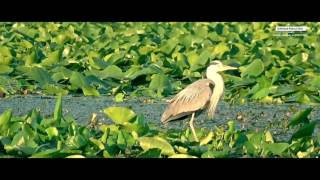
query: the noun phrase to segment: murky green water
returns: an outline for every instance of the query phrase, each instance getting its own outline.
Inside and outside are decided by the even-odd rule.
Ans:
[[[230,105],[224,102],[220,102],[218,106],[216,115],[214,120],[206,120],[205,112],[196,118],[196,126],[199,127],[211,128],[222,125],[225,126],[228,120],[235,120],[239,111],[243,115],[243,120],[238,123],[239,128],[248,129],[259,130],[267,128],[279,139],[286,139],[290,136],[292,132],[286,132],[284,127],[288,122],[290,116],[297,111],[309,106],[306,105],[293,104],[271,105],[250,103],[243,105]],[[143,114],[148,122],[160,127],[164,128],[160,122],[160,117],[166,106],[166,103],[161,101],[150,103],[145,103],[143,98],[138,98],[119,103],[114,102],[112,98],[104,96],[100,97],[83,97],[65,96],[63,99],[63,114],[71,114],[80,124],[87,124],[93,113],[97,113],[97,117],[101,122],[110,123],[112,122],[108,119],[107,119],[102,111],[105,108],[109,106],[123,106],[132,108],[137,114]],[[53,113],[55,102],[55,97],[45,96],[16,96],[11,98],[0,99],[0,113],[9,108],[12,108],[15,115],[24,115],[32,109],[38,107],[44,116],[50,115]],[[187,121],[178,121],[170,123],[169,128],[186,128],[188,125]],[[311,119],[318,119],[320,112],[320,106],[314,106],[314,109],[311,114]]]

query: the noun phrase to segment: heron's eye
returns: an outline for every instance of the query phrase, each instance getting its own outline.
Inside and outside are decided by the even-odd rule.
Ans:
[[[212,62],[209,64],[214,65],[218,65],[220,63],[216,62]]]

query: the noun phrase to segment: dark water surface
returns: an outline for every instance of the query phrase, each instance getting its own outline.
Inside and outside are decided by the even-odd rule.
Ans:
[[[204,112],[196,118],[196,127],[212,128],[221,125],[226,126],[227,121],[232,120],[236,120],[237,113],[241,113],[243,120],[237,122],[239,128],[255,130],[268,129],[279,139],[286,139],[290,136],[292,132],[286,132],[284,127],[288,122],[289,117],[296,112],[310,106],[297,104],[283,104],[279,105],[271,104],[264,104],[250,103],[242,105],[230,105],[223,101],[219,103],[214,120],[206,120],[206,116]],[[111,120],[107,119],[102,110],[107,107],[112,106],[119,106],[130,107],[138,114],[143,114],[148,122],[160,127],[164,128],[160,122],[160,118],[166,106],[166,102],[161,101],[145,102],[146,98],[137,98],[118,103],[114,102],[112,98],[107,96],[95,97],[85,97],[65,96],[63,99],[63,114],[71,114],[80,124],[87,124],[91,117],[92,113],[97,113],[97,118],[100,122],[111,123]],[[16,96],[14,97],[0,99],[0,113],[7,109],[12,108],[14,115],[24,115],[34,108],[39,108],[43,116],[48,116],[53,114],[55,102],[55,97],[47,96]],[[188,124],[186,120],[169,123],[169,128],[187,128]],[[319,119],[320,106],[313,106],[313,110],[310,116],[311,120]],[[316,130],[319,131],[319,126]]]

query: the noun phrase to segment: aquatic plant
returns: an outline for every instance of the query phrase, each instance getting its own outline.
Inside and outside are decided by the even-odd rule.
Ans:
[[[88,126],[77,124],[76,120],[69,115],[64,116],[62,112],[62,96],[58,95],[53,115],[49,117],[43,117],[40,112],[34,109],[24,116],[14,116],[11,109],[7,110],[0,115],[0,157],[48,158],[82,158],[86,157],[115,158],[127,157],[142,158],[220,158],[243,157],[291,157],[298,158],[319,157],[319,152],[320,134],[315,134],[315,128],[320,122],[316,120],[310,120],[308,117],[312,109],[306,109],[299,112],[292,116],[287,127],[295,131],[289,141],[280,141],[275,139],[270,131],[245,131],[236,128],[236,121],[228,121],[228,128],[218,127],[214,127],[210,130],[202,129],[195,129],[201,142],[195,142],[189,129],[181,131],[173,130],[166,131],[150,126],[141,114],[137,114],[128,108],[124,107],[108,107],[104,109],[106,116],[112,120],[113,124],[97,124],[94,115]]]
[[[45,94],[49,95],[81,93],[86,96],[115,95],[121,101],[121,96],[147,96],[155,98],[171,95],[195,80],[201,78],[203,70],[211,59],[220,59],[226,64],[238,65],[241,71],[223,75],[228,87],[225,98],[232,102],[243,103],[249,101],[255,101],[279,103],[285,102],[314,103],[320,102],[319,93],[320,82],[319,75],[320,60],[319,55],[319,23],[313,22],[298,23],[272,22],[235,23],[231,22],[204,23],[186,22],[140,23],[136,22],[90,23],[46,23],[27,23],[0,23],[0,96],[18,94]],[[308,27],[307,36],[294,36],[284,37],[276,35],[275,26],[288,25],[304,25]]]

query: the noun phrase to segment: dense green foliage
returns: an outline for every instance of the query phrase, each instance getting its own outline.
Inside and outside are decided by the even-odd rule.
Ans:
[[[294,132],[288,141],[277,140],[270,131],[245,131],[236,128],[236,121],[228,121],[228,128],[216,127],[209,129],[196,129],[200,142],[195,142],[189,129],[182,131],[172,130],[164,131],[145,122],[144,116],[124,107],[108,107],[102,111],[112,120],[113,124],[98,124],[94,114],[89,126],[78,125],[72,116],[62,114],[62,95],[79,93],[88,96],[112,95],[117,102],[122,101],[129,96],[144,96],[154,98],[160,98],[173,95],[190,83],[203,77],[205,68],[211,60],[220,60],[225,64],[239,67],[239,71],[233,71],[222,73],[227,87],[224,98],[229,101],[239,103],[250,101],[269,102],[273,103],[294,102],[311,104],[320,102],[320,23],[277,23],[273,22],[235,23],[204,23],[181,23],[165,22],[159,23],[123,23],[38,23],[0,23],[0,95],[35,94],[58,95],[53,115],[49,117],[43,117],[40,112],[34,109],[24,116],[14,116],[11,108],[0,114],[0,157],[171,157],[175,158],[266,157],[319,157],[320,134],[315,131],[318,121],[309,119],[312,108],[302,110],[292,116],[286,129]],[[289,34],[280,36],[274,29],[279,25],[305,25],[310,29],[304,34]]]
[[[320,32],[319,23],[222,23],[137,23],[40,23],[0,23],[0,92],[7,94],[37,93],[55,95],[59,93],[65,94],[72,93],[82,93],[87,96],[98,96],[102,94],[117,95],[121,100],[125,94],[155,97],[160,97],[174,94],[186,85],[202,77],[204,69],[210,60],[218,59],[229,65],[240,65],[240,70],[224,74],[224,78],[228,87],[225,98],[234,102],[244,102],[251,100],[270,102],[287,102],[316,103],[320,101],[319,94],[320,80],[319,76],[320,58]],[[274,28],[278,25],[307,25],[309,29],[304,36],[278,36]]]
[[[84,126],[78,125],[72,117],[62,115],[62,103],[61,96],[58,96],[53,117],[42,117],[40,113],[36,110],[32,110],[29,114],[19,117],[12,116],[12,110],[5,111],[0,117],[0,157],[30,157],[39,158],[58,157],[62,158],[67,157],[73,158],[88,157],[103,157],[107,158],[118,157],[128,157],[151,158],[163,157],[176,158],[194,158],[198,157],[207,158],[248,157],[296,157],[300,158],[311,157],[319,157],[320,151],[320,133],[315,135],[314,130],[318,121],[312,121],[307,118],[312,109],[307,109],[297,113],[292,117],[287,128],[293,128],[295,131],[290,140],[284,142],[276,140],[269,131],[243,131],[235,128],[235,121],[229,121],[227,129],[215,127],[210,130],[198,129],[196,131],[201,142],[194,142],[192,134],[189,129],[182,131],[173,131],[163,132],[156,128],[152,127],[146,123],[144,116],[124,107],[109,107],[104,110],[105,114],[115,123],[108,125],[98,125],[94,117],[88,126]]]

